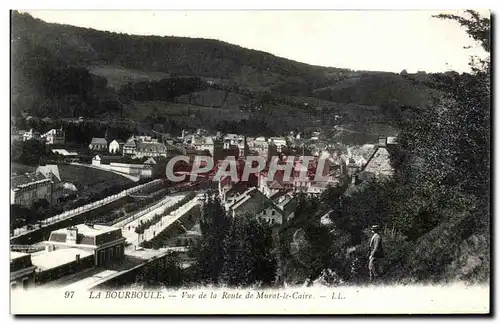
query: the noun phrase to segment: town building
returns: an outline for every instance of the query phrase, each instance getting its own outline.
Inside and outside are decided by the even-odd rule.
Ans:
[[[219,139],[209,136],[197,136],[193,135],[192,138],[191,142],[191,146],[195,148],[198,151],[208,151],[212,157],[219,156],[221,151],[223,148],[223,143]]]
[[[156,142],[158,141],[140,141],[137,143],[137,147],[135,155],[136,158],[151,157],[167,157],[169,152],[169,151],[166,145],[162,143]]]
[[[19,130],[14,127],[12,127],[11,130],[11,143],[22,141],[23,141],[23,134],[27,132],[24,130]]]
[[[65,143],[65,133],[62,128],[58,129],[52,129],[50,130],[46,133],[41,136],[41,138],[45,139],[46,144],[49,145],[64,145]]]
[[[132,156],[136,154],[137,146],[136,141],[137,141],[135,137],[133,136],[127,140],[122,149],[122,151],[123,155]]]
[[[119,156],[110,156],[100,155],[98,154],[92,158],[92,165],[100,167],[104,165],[108,165],[113,162],[118,162],[123,158]]]
[[[95,151],[102,151],[107,150],[108,146],[107,142],[105,138],[92,138],[92,140],[90,144],[89,145],[89,149]]]
[[[262,157],[267,161],[268,161],[277,153],[277,149],[275,144],[271,141],[267,141],[265,137],[257,137],[253,142],[252,148],[258,155]]]
[[[288,144],[285,138],[281,137],[270,137],[268,141],[276,146],[276,149],[277,153],[281,153],[285,151],[288,146]]]
[[[375,177],[375,178],[386,177],[392,176],[394,171],[390,159],[390,151],[398,144],[396,137],[380,137],[377,145],[375,150],[366,163],[363,168],[359,169],[359,179],[364,180]]]
[[[57,202],[59,198],[61,198],[65,193],[63,180],[60,175],[59,168],[57,165],[54,164],[50,165],[46,165],[40,166],[36,169],[36,173],[41,174],[47,179],[50,179],[52,182],[52,196],[51,194],[52,200],[48,203],[52,204]]]
[[[168,157],[176,154],[180,151],[176,146],[167,144],[161,143],[156,139],[149,136],[131,136],[123,146],[123,156],[129,156],[133,158],[156,157]]]
[[[258,221],[265,222],[271,225],[283,224],[285,220],[283,212],[275,203],[256,188],[254,187],[249,189],[235,199],[227,208],[233,217],[243,217],[249,215],[256,218]]]
[[[30,131],[23,133],[22,138],[23,141],[34,140],[40,140],[41,138],[40,133],[35,131],[32,129],[30,129]]]
[[[297,201],[294,196],[290,193],[284,193],[277,191],[269,197],[281,210],[283,214],[284,220],[287,221],[291,219],[295,216],[295,212],[297,207]]]
[[[117,154],[122,152],[123,146],[126,143],[120,140],[114,140],[109,143],[109,153],[113,154]]]
[[[36,266],[32,264],[31,255],[27,253],[25,253],[10,251],[10,281],[11,289],[16,289],[20,287],[26,289],[35,286],[35,276]]]
[[[33,203],[39,200],[45,200],[50,204],[52,201],[52,187],[53,183],[51,179],[46,178],[43,174],[36,172],[28,173],[11,177],[11,204],[14,204],[30,208]]]
[[[35,283],[38,287],[39,286],[58,279],[62,277],[83,271],[94,267],[94,257],[92,253],[78,248],[73,248],[55,249],[52,247],[47,247],[45,251],[36,252],[31,255],[33,264],[36,266]]]
[[[124,256],[125,242],[121,229],[116,227],[100,225],[92,225],[81,224],[71,227],[59,229],[51,232],[49,240],[41,243],[47,248],[45,257],[56,256],[49,254],[55,251],[71,249],[72,252],[67,251],[67,255],[73,255],[72,259],[76,261],[78,254],[80,259],[88,255],[92,255],[92,262],[93,266],[100,266],[112,262],[116,262],[122,260]],[[35,259],[33,262],[36,265]]]
[[[77,162],[79,161],[79,157],[78,153],[73,151],[69,151],[65,149],[52,149],[52,151],[55,155],[56,154],[62,155],[65,162]]]

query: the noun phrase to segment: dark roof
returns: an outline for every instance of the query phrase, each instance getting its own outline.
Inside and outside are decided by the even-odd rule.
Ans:
[[[28,173],[11,177],[11,189],[14,189],[22,185],[28,184],[37,181],[43,180],[47,180],[43,174],[35,172],[31,172],[33,173]]]
[[[164,144],[156,142],[138,142],[137,145],[137,149],[141,151],[163,152],[166,152],[167,150],[166,146]]]
[[[107,142],[105,138],[92,138],[91,144],[98,145],[107,145]]]

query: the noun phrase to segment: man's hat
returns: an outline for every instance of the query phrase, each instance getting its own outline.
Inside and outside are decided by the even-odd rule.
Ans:
[[[379,225],[372,225],[371,228],[373,230],[378,230],[379,229]]]

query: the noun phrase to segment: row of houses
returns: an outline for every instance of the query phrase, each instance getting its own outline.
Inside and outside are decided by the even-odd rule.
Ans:
[[[21,141],[36,140],[44,142],[48,145],[62,145],[66,143],[65,137],[65,133],[62,128],[58,129],[52,129],[47,132],[43,134],[32,129],[28,131],[18,130],[14,130],[11,134],[11,142],[16,141]]]
[[[96,152],[108,152],[112,154],[120,154],[123,156],[128,156],[133,158],[156,157],[168,157],[180,153],[180,149],[171,144],[159,142],[158,139],[153,138],[150,136],[138,136],[134,135],[124,142],[124,141],[117,139],[113,140],[108,143],[105,138],[93,138],[89,145],[89,149]]]
[[[255,217],[256,220],[271,225],[280,225],[293,218],[296,208],[296,199],[289,193],[277,192],[268,196],[266,195],[256,187],[252,187],[239,194],[236,190],[233,195],[229,192],[225,192],[223,201],[226,209],[232,217],[244,217],[248,216]]]

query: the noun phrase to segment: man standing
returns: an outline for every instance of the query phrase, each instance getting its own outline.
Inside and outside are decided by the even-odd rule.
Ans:
[[[370,241],[369,267],[370,281],[372,281],[380,276],[381,272],[380,267],[380,261],[384,256],[382,241],[381,237],[379,233],[379,227],[380,226],[376,225],[371,226],[371,231],[373,234]]]

